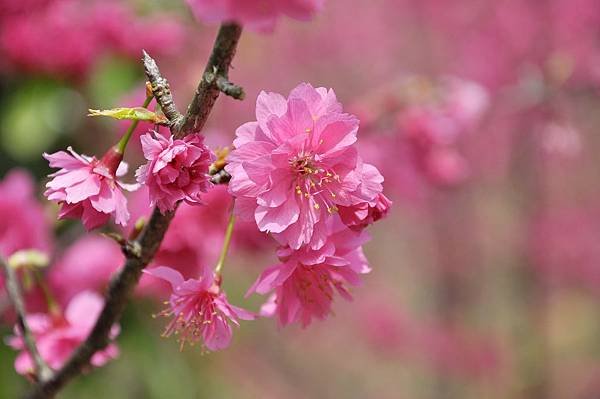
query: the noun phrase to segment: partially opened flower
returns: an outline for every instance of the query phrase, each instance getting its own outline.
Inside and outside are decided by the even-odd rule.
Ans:
[[[357,232],[344,227],[329,237],[327,244],[318,250],[312,250],[308,247],[304,247],[299,250],[283,247],[277,252],[282,263],[267,268],[248,291],[248,295],[255,292],[261,294],[273,293],[262,309],[262,316],[277,316],[280,325],[284,326],[298,321],[306,328],[314,318],[324,320],[330,313],[335,292],[348,300],[352,298],[346,287],[347,284],[356,286],[361,283],[360,275],[371,271],[361,247],[368,237],[365,233]]]
[[[201,340],[203,347],[213,352],[225,348],[231,343],[232,331],[229,321],[239,326],[239,320],[254,320],[254,315],[248,311],[232,305],[228,301],[226,295],[221,289],[219,278],[214,276],[207,267],[203,276],[199,279],[191,279],[185,280],[179,272],[168,267],[161,266],[143,272],[171,283],[172,293],[168,302],[169,307],[161,312],[160,316],[173,317],[165,329],[164,336],[169,336],[174,333],[178,334],[182,349],[186,342],[193,344]]]
[[[83,155],[78,154],[69,147],[68,152],[62,151],[51,154],[44,153],[44,157],[49,161],[51,168],[62,168],[49,176],[53,179],[46,184],[47,189],[44,194],[49,200],[58,202],[61,206],[58,218],[77,218],[81,219],[86,229],[90,230],[105,224],[112,213],[116,223],[125,226],[129,218],[129,213],[127,209],[127,201],[121,189],[132,191],[136,186],[122,183],[116,178],[125,174],[128,166],[122,161],[122,155],[111,148],[101,160]]]
[[[208,190],[211,185],[208,174],[209,166],[215,157],[203,143],[203,136],[196,134],[189,135],[182,139],[166,138],[158,134],[146,133],[141,139],[144,155],[148,162],[137,170],[136,175],[139,183],[146,184],[149,188],[151,205],[157,205],[163,213],[174,209],[178,201],[183,200],[190,204],[197,204],[201,202],[200,195]]]
[[[27,321],[35,340],[41,357],[53,369],[59,369],[71,355],[74,350],[86,339],[102,309],[104,303],[102,297],[96,293],[88,291],[84,291],[73,297],[67,307],[63,316],[37,313],[27,316]],[[21,351],[15,361],[15,369],[19,374],[28,375],[34,373],[34,364],[25,346],[19,329],[15,327],[15,334],[6,341],[12,348]],[[104,349],[95,353],[91,359],[91,364],[97,367],[102,366],[112,359],[116,358],[119,353],[117,346],[113,342]],[[119,328],[116,324],[111,330],[109,338],[114,341],[119,332]]]
[[[355,144],[359,121],[353,116],[342,112],[342,108],[333,91],[322,88],[315,89],[309,84],[301,84],[292,91],[287,99],[278,94],[261,92],[257,100],[256,116],[258,121],[244,124],[236,132],[235,149],[230,155],[226,169],[232,176],[229,186],[230,192],[237,197],[236,212],[245,219],[255,219],[260,231],[269,232],[283,245],[296,249],[308,244],[314,249],[322,248],[327,238],[327,220],[339,210],[339,206],[351,206],[366,202],[373,203],[381,192],[383,179],[376,168],[363,162],[358,155]]]
[[[322,8],[324,0],[187,0],[194,14],[198,19],[209,23],[236,22],[248,27],[253,30],[264,32],[269,32],[273,30],[279,16],[285,15],[300,20],[308,20],[313,17],[316,12]]]
[[[349,207],[339,207],[339,214],[343,223],[350,227],[350,228],[357,229],[363,228],[377,221],[386,217],[393,202],[382,193],[380,193],[377,197],[375,201],[369,202],[365,202]]]

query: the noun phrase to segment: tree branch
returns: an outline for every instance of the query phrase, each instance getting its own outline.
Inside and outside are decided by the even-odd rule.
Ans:
[[[150,88],[157,102],[160,106],[163,112],[169,121],[171,126],[177,126],[182,123],[183,117],[177,109],[173,99],[168,81],[162,76],[158,67],[154,59],[144,50],[142,60],[147,78],[150,84]]]
[[[242,30],[240,26],[236,24],[223,24],[220,28],[213,50],[196,91],[195,95],[190,105],[179,129],[178,136],[183,136],[200,131],[204,125],[213,106],[221,91],[217,83],[220,76],[228,82],[228,73]],[[216,75],[217,79],[213,79]]]
[[[106,300],[102,311],[87,339],[76,349],[64,366],[49,379],[36,386],[26,397],[32,399],[51,398],[72,379],[80,374],[95,353],[108,345],[110,329],[120,319],[127,301],[140,278],[142,271],[152,260],[160,245],[171,221],[175,214],[175,211],[162,215],[156,207],[151,218],[140,235],[134,242],[140,249],[139,256],[128,255],[122,269],[110,282],[106,296]],[[171,124],[171,131],[174,136],[181,137],[199,130],[205,123],[220,92],[215,83],[207,84],[204,79],[200,82],[195,96],[184,119],[177,110],[171,95],[168,83],[162,76],[154,60],[144,51],[144,67],[154,95]],[[241,27],[234,24],[221,25],[206,70],[211,71],[215,69],[226,78],[241,32]]]
[[[0,257],[0,262],[4,270],[6,278],[5,284],[9,299],[13,306],[16,313],[17,320],[17,324],[20,330],[26,349],[33,361],[35,369],[35,376],[38,381],[44,381],[48,379],[52,376],[52,371],[42,358],[38,350],[33,336],[27,322],[24,302],[17,275],[14,269],[8,264],[4,258]]]

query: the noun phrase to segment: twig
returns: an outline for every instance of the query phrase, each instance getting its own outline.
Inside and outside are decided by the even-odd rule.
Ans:
[[[5,284],[8,295],[16,313],[17,323],[27,350],[33,361],[35,369],[35,376],[38,381],[44,381],[48,379],[52,376],[52,371],[42,358],[37,348],[26,318],[26,313],[22,294],[15,270],[9,265],[4,258],[0,257],[0,262],[4,270],[6,276],[6,280]]]
[[[213,50],[203,74],[203,77],[198,86],[194,97],[188,109],[178,133],[181,136],[200,131],[204,125],[213,106],[221,91],[217,84],[218,79],[206,79],[207,75],[216,75],[228,79],[228,73],[242,30],[240,26],[236,24],[223,24],[220,28]]]
[[[179,112],[174,102],[168,81],[162,76],[158,67],[155,61],[147,52],[143,50],[143,55],[142,59],[146,75],[150,84],[150,88],[157,102],[160,106],[164,114],[169,121],[171,126],[177,126],[182,123],[184,117]]]
[[[219,90],[225,94],[235,99],[242,100],[245,98],[245,93],[242,87],[230,82],[226,77],[222,76],[217,76],[216,83]]]
[[[140,278],[142,271],[152,260],[161,243],[175,212],[171,212],[164,215],[155,207],[151,218],[140,235],[133,243],[139,244],[139,257],[128,255],[122,269],[110,282],[106,296],[106,300],[102,311],[87,339],[76,349],[64,366],[49,379],[38,385],[25,397],[33,399],[51,398],[72,379],[80,374],[89,363],[93,355],[107,346],[109,342],[109,334],[112,327],[120,318],[129,297]],[[206,85],[202,79],[193,101],[184,120],[174,104],[167,81],[162,77],[156,64],[147,53],[144,53],[144,66],[154,94],[165,115],[171,123],[171,131],[173,135],[181,137],[198,129],[203,126],[219,94],[219,90],[214,84]],[[226,78],[241,32],[241,27],[233,24],[222,25],[220,29],[206,70],[214,70],[215,66]]]

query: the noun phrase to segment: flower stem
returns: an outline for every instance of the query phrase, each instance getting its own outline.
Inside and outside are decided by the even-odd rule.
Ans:
[[[116,147],[118,153],[123,154],[128,143],[140,120],[134,120],[129,127],[125,134],[118,143]],[[152,94],[151,96],[147,96],[142,106],[146,109],[148,107],[153,98]]]
[[[51,291],[49,287],[44,280],[43,276],[39,270],[35,269],[33,272],[36,282],[41,289],[48,308],[49,313],[53,316],[57,316],[62,313],[61,308]]]
[[[219,259],[215,268],[215,273],[219,275],[224,264],[231,241],[235,221],[235,217],[233,211],[233,205],[232,208],[228,224],[226,231],[223,245]]]

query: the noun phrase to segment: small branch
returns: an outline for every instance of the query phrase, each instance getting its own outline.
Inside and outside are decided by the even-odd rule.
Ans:
[[[221,92],[235,99],[239,100],[243,100],[245,97],[245,93],[242,87],[237,85],[230,82],[226,77],[219,75],[216,81],[217,86]]]
[[[147,78],[150,83],[150,88],[157,102],[160,106],[164,114],[169,121],[171,126],[177,126],[183,122],[183,115],[180,114],[174,102],[168,81],[162,76],[158,67],[154,59],[144,50],[142,60]]]
[[[33,361],[35,368],[35,375],[37,380],[42,382],[48,380],[52,375],[52,371],[42,358],[38,350],[33,336],[26,320],[26,313],[22,294],[15,270],[9,265],[4,258],[0,257],[0,262],[4,270],[6,277],[5,285],[10,300],[15,310],[17,318],[17,323],[21,332],[26,348]]]
[[[218,86],[217,81],[220,79],[206,79],[207,75],[216,75],[227,80],[230,66],[236,50],[237,44],[241,35],[242,29],[238,24],[223,24],[220,28],[210,58],[203,74],[203,78],[198,85],[195,95],[190,105],[184,118],[178,133],[181,136],[200,131],[204,125],[213,106],[221,91]]]

